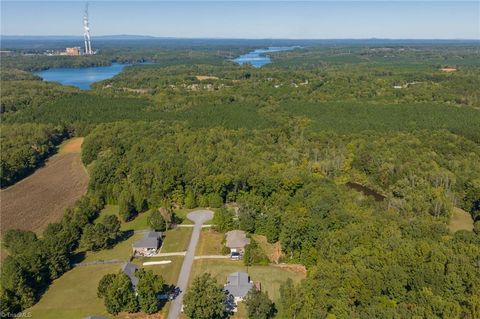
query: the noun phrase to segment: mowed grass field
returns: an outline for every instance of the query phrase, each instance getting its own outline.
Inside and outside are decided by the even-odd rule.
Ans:
[[[270,298],[274,301],[278,301],[280,297],[279,288],[289,277],[296,283],[305,278],[305,273],[291,270],[291,269],[274,266],[244,266],[242,261],[236,261],[220,259],[201,259],[196,261],[195,259],[190,277],[189,284],[191,284],[194,278],[204,273],[210,273],[217,281],[223,285],[226,281],[228,274],[239,271],[247,272],[250,276],[251,280],[255,282],[261,282],[262,290],[268,292]]]
[[[58,153],[47,160],[46,164],[31,175],[8,188],[0,192],[1,199],[0,204],[0,216],[1,220],[0,229],[1,234],[10,229],[17,229],[30,230],[40,234],[49,223],[57,221],[62,218],[65,209],[69,207],[86,192],[88,184],[88,175],[81,161],[80,154],[83,138],[73,138],[63,143],[60,147]]]
[[[117,243],[112,249],[106,249],[95,252],[90,251],[86,253],[85,258],[80,262],[106,261],[115,260],[128,261],[132,255],[133,251],[132,248],[132,244],[136,241],[140,239],[145,235],[142,234],[135,234],[124,241]]]
[[[152,270],[154,273],[162,276],[168,285],[176,285],[184,257],[182,256],[171,256],[169,257],[162,257],[140,258],[135,258],[132,262],[148,270]],[[144,262],[163,261],[168,260],[172,262],[168,264],[154,265],[141,266]]]
[[[222,249],[223,245],[222,243],[224,239],[224,234],[216,231],[210,228],[203,228],[200,234],[199,242],[198,242],[195,255],[197,256],[214,255],[222,255]]]
[[[76,267],[69,271],[53,282],[53,283],[35,306],[27,310],[32,313],[32,318],[48,319],[59,318],[79,319],[91,315],[101,315],[107,318],[163,318],[168,312],[169,303],[166,304],[160,313],[150,316],[143,314],[130,314],[122,313],[115,317],[107,313],[102,300],[97,297],[97,289],[99,281],[105,274],[112,273],[119,273],[122,263],[104,265],[102,264]],[[176,284],[183,261],[183,256],[171,256],[173,257],[155,258],[136,258],[132,262],[142,267],[143,262],[150,261],[171,260],[171,264],[143,266],[146,269],[152,270],[154,273],[162,276],[168,285],[172,285]],[[136,234],[126,240],[118,244],[110,250],[105,250],[97,252],[88,252],[83,262],[87,262],[116,259],[128,260],[131,254],[131,244],[136,240],[142,236],[142,234]],[[181,234],[188,234],[182,231]]]
[[[114,318],[106,312],[103,301],[97,297],[97,289],[99,281],[105,274],[112,273],[116,273],[120,271],[120,264],[113,264],[109,265],[97,265],[93,266],[77,267],[69,271],[56,280],[52,284],[42,297],[38,303],[31,308],[25,311],[32,313],[32,318],[39,319],[56,319],[61,318],[76,319],[80,319],[90,315],[100,315],[109,318]]]
[[[179,228],[170,229],[163,233],[165,237],[164,236],[164,241],[160,249],[160,253],[182,252],[187,250],[190,240],[193,228],[187,227],[189,228],[177,227]]]
[[[110,215],[114,215],[118,217],[121,222],[121,230],[125,231],[130,230],[144,230],[149,229],[148,222],[148,213],[141,213],[136,216],[133,220],[126,222],[122,221],[122,220],[119,216],[119,205],[105,205],[104,209],[101,212],[99,217],[96,221],[98,222],[103,220],[106,216]]]

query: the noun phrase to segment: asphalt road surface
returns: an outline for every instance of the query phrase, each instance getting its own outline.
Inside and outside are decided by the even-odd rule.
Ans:
[[[194,259],[195,252],[196,248],[199,238],[203,223],[213,218],[213,212],[206,210],[197,210],[199,211],[194,211],[188,214],[187,218],[191,220],[195,223],[194,227],[188,248],[181,269],[177,283],[180,293],[172,302],[167,319],[177,319],[180,317],[183,300],[184,293],[187,288],[189,277]]]

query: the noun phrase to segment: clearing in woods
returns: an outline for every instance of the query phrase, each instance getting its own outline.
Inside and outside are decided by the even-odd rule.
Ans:
[[[455,206],[452,212],[452,215],[447,226],[452,233],[455,233],[456,231],[463,230],[472,231],[474,228],[474,222],[471,215],[467,212]]]
[[[1,223],[0,231],[2,235],[8,229],[18,229],[29,230],[39,233],[50,223],[57,221],[62,217],[66,208],[71,206],[86,192],[88,184],[88,175],[81,161],[80,155],[83,138],[72,138],[61,145],[57,154],[48,159],[44,166],[31,175],[8,188],[1,191],[0,211]]]

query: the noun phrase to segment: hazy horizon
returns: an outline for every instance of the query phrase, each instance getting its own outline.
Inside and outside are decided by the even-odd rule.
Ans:
[[[288,39],[303,40],[360,39],[463,40],[480,40],[480,4],[476,1],[286,1],[179,1],[175,2],[167,1],[152,2],[136,1],[90,1],[90,23],[92,36],[128,35],[135,36],[148,36],[164,38],[211,39]],[[1,36],[83,36],[82,19],[85,2],[69,1],[2,1]]]
[[[480,42],[480,38],[379,38],[375,37],[367,38],[280,38],[272,38],[274,37],[264,38],[230,37],[192,37],[170,36],[157,36],[138,34],[107,34],[105,35],[100,35],[92,36],[91,39],[100,38],[113,38],[117,37],[119,38],[123,37],[154,39],[162,39],[169,40],[167,39],[202,40],[276,40],[288,40],[311,41],[333,41],[338,40],[342,41],[353,40],[351,41],[374,40],[399,41],[469,41]],[[13,34],[6,35],[0,33],[0,37],[11,38],[53,38],[62,39],[62,38],[69,39],[83,39],[83,36],[77,35],[35,35],[23,34],[25,35]]]

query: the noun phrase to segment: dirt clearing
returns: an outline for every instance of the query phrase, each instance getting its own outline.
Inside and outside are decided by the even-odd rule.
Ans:
[[[218,80],[219,78],[215,76],[208,76],[202,75],[198,75],[197,74],[196,79],[200,81],[209,80]]]
[[[454,72],[458,71],[457,70],[456,68],[448,67],[444,67],[446,68],[442,68],[441,71],[449,73]]]
[[[268,243],[267,239],[265,236],[259,235],[252,235],[253,239],[258,242],[260,246],[264,251],[272,263],[278,264],[280,259],[283,255],[281,248],[280,242],[273,244]]]
[[[59,150],[59,154],[68,154],[72,153],[79,154],[81,153],[81,148],[84,138],[82,137],[76,137],[78,138],[73,138],[66,141],[60,145]]]
[[[33,174],[10,187],[0,192],[0,231],[2,236],[6,230],[14,228],[33,231],[39,234],[50,223],[60,220],[66,208],[71,206],[86,192],[88,184],[88,175],[81,161],[79,150],[83,139],[73,139],[63,143],[58,154],[53,156],[47,161],[45,166],[39,169]]]

